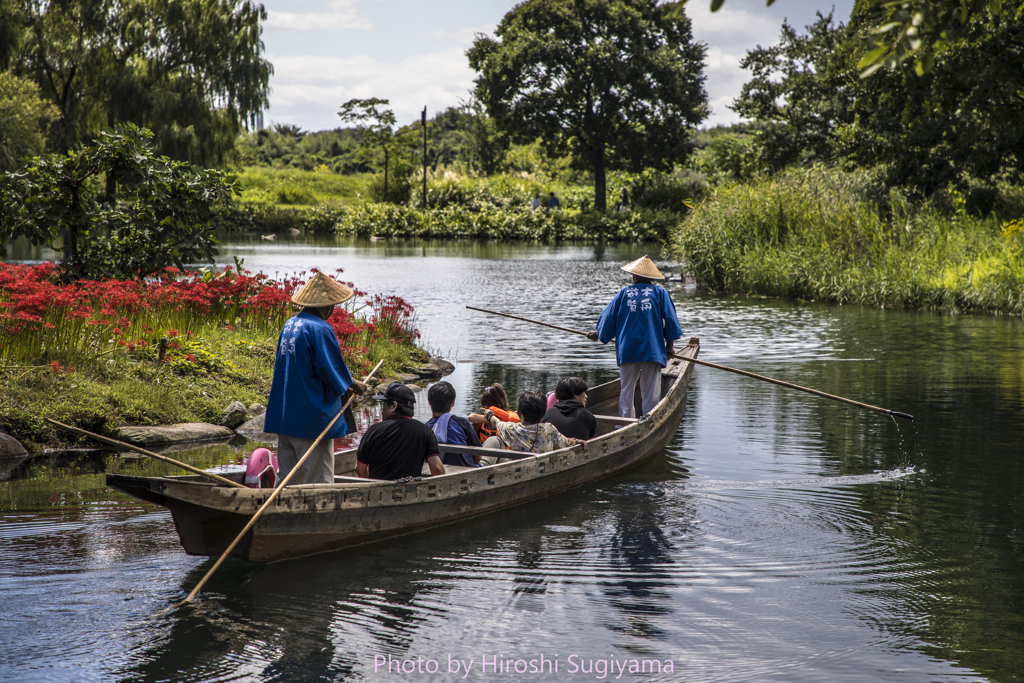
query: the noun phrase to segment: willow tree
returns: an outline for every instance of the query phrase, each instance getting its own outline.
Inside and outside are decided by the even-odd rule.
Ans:
[[[34,78],[45,97],[54,103],[61,114],[54,130],[54,148],[65,151],[96,137],[101,129],[131,122],[153,130],[158,151],[178,159],[209,166],[222,164],[243,124],[267,106],[272,67],[263,57],[260,22],[267,18],[262,5],[236,0],[2,0],[4,7],[0,15],[21,27],[16,50],[5,57],[18,75]]]
[[[499,127],[523,141],[541,138],[554,154],[572,153],[576,162],[593,170],[596,208],[606,209],[606,171],[611,168],[664,168],[685,160],[692,148],[691,130],[706,118],[708,112],[703,71],[704,45],[693,41],[690,23],[684,13],[658,6],[654,0],[528,0],[514,7],[502,20],[492,37],[479,35],[467,53],[471,67],[479,73],[474,94],[485,106]]]

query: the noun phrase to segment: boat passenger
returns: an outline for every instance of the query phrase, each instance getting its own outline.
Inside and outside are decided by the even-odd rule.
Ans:
[[[413,418],[415,397],[411,389],[400,382],[391,382],[383,394],[372,397],[382,402],[382,421],[371,426],[362,437],[357,449],[357,473],[358,477],[391,480],[422,476],[423,462],[427,463],[431,476],[442,475],[446,472],[441,461],[434,430]]]
[[[353,297],[355,291],[318,271],[308,282],[291,297],[292,303],[302,307],[301,311],[286,322],[279,336],[271,388],[267,403],[264,431],[278,435],[278,461],[282,478],[287,476],[342,407],[344,397],[349,390],[362,395],[367,387],[363,382],[353,379],[343,359],[336,333],[327,322],[336,306]],[[332,483],[334,479],[334,460],[333,439],[345,436],[349,431],[348,421],[339,418],[291,479],[288,484]]]
[[[500,421],[491,410],[485,411],[485,420],[495,429],[504,448],[518,451],[542,453],[585,443],[583,440],[564,436],[552,424],[540,422],[545,413],[546,401],[542,394],[528,391],[520,396],[517,407],[523,422],[517,423]]]
[[[619,417],[635,418],[634,397],[635,387],[639,381],[642,413],[648,415],[661,398],[661,369],[666,366],[668,356],[674,353],[673,344],[682,334],[674,304],[667,290],[654,284],[653,280],[663,280],[664,276],[650,259],[644,256],[620,269],[632,275],[633,283],[622,288],[601,313],[596,329],[586,334],[589,339],[606,343],[615,339],[621,386],[618,409]]]
[[[596,435],[597,427],[597,421],[593,414],[586,409],[588,385],[583,379],[576,377],[565,377],[560,380],[556,386],[555,397],[559,400],[547,409],[541,422],[553,424],[562,435],[579,439],[590,439]]]
[[[432,429],[439,443],[464,445],[480,447],[480,443],[475,430],[466,418],[451,414],[451,410],[454,406],[456,395],[454,387],[448,381],[440,381],[431,386],[427,393],[433,417],[425,424]],[[442,455],[442,463],[446,465],[469,467],[479,467],[483,456],[448,452]]]
[[[486,387],[480,401],[484,410],[490,410],[497,416],[500,421],[509,422],[520,422],[520,416],[515,412],[510,410],[506,393],[500,383],[495,383]],[[483,414],[472,413],[467,417],[477,431],[478,438],[486,448],[504,448],[495,441],[488,445],[489,437],[496,437],[496,433],[484,419]]]

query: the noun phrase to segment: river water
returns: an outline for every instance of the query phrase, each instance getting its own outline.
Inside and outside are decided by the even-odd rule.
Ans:
[[[213,563],[181,552],[169,513],[106,489],[103,472],[172,473],[158,462],[93,453],[31,458],[0,484],[0,679],[23,681],[119,681],[554,680],[851,682],[1012,681],[1024,679],[1024,323],[1014,318],[958,317],[710,295],[670,280],[684,334],[701,337],[701,358],[915,415],[906,422],[710,368],[696,367],[678,434],[667,448],[633,471],[555,497],[437,529],[339,552],[263,566],[229,559],[205,588],[196,604],[171,611]],[[552,246],[456,242],[300,239],[287,243],[237,237],[223,246],[220,260],[271,274],[337,268],[365,292],[399,294],[415,306],[424,343],[456,363],[457,413],[470,411],[484,385],[500,380],[513,396],[526,389],[549,390],[560,375],[577,374],[594,384],[616,377],[613,349],[579,337],[468,311],[468,303],[587,330],[626,277],[618,266],[658,247],[629,245]],[[252,444],[210,448],[177,454],[203,467],[240,463]],[[658,260],[677,279],[678,266]]]

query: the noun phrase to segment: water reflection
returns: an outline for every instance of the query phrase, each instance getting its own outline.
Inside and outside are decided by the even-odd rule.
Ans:
[[[637,653],[675,660],[677,672],[661,681],[910,681],[1015,680],[1023,669],[1024,470],[1020,457],[1024,434],[1024,324],[1014,319],[953,317],[702,294],[671,282],[685,332],[700,337],[705,359],[916,415],[911,424],[703,367],[695,371],[681,428],[666,451],[626,474],[510,510],[345,552],[264,566],[231,560],[215,575],[198,606],[157,618],[152,617],[184,596],[211,564],[182,554],[168,514],[106,490],[103,472],[172,473],[163,463],[83,454],[69,461],[26,460],[0,486],[0,677],[21,680],[381,680],[374,658],[560,655],[599,657]],[[459,413],[474,410],[483,387],[499,380],[514,399],[524,389],[549,390],[566,373],[596,384],[616,376],[612,350],[576,337],[470,312],[463,307],[473,303],[584,330],[623,281],[618,266],[648,250],[628,245],[558,247],[450,242],[349,243],[332,239],[273,245],[238,239],[223,248],[225,264],[235,255],[264,272],[341,267],[362,289],[400,294],[416,306],[422,331],[434,348],[462,360],[452,377]],[[238,466],[248,447],[176,454],[204,467]],[[910,467],[900,478],[873,473]]]

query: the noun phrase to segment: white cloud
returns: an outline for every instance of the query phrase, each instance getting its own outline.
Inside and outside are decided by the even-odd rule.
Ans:
[[[268,121],[302,121],[303,127],[312,130],[336,128],[341,125],[336,114],[342,103],[350,99],[377,97],[388,100],[399,124],[404,125],[418,119],[422,108],[426,105],[430,116],[467,98],[475,74],[469,67],[462,48],[449,48],[438,52],[416,55],[394,63],[384,62],[369,56],[331,57],[293,55],[274,58],[273,99]]]
[[[358,0],[333,0],[325,5],[329,11],[325,12],[288,12],[268,10],[268,18],[265,26],[267,30],[302,32],[328,29],[333,30],[343,29],[368,31],[373,29],[372,23],[358,12],[357,7]]]
[[[467,49],[469,48],[477,34],[484,34],[492,36],[497,27],[495,23],[476,27],[467,27],[454,30],[438,29],[432,32],[432,37],[446,39],[463,46]]]
[[[704,8],[696,9],[689,12],[692,25],[694,38],[714,46],[725,49],[750,49],[758,45],[768,45],[776,43],[782,26],[779,21],[767,16],[729,7],[728,3],[717,12],[713,13]]]

